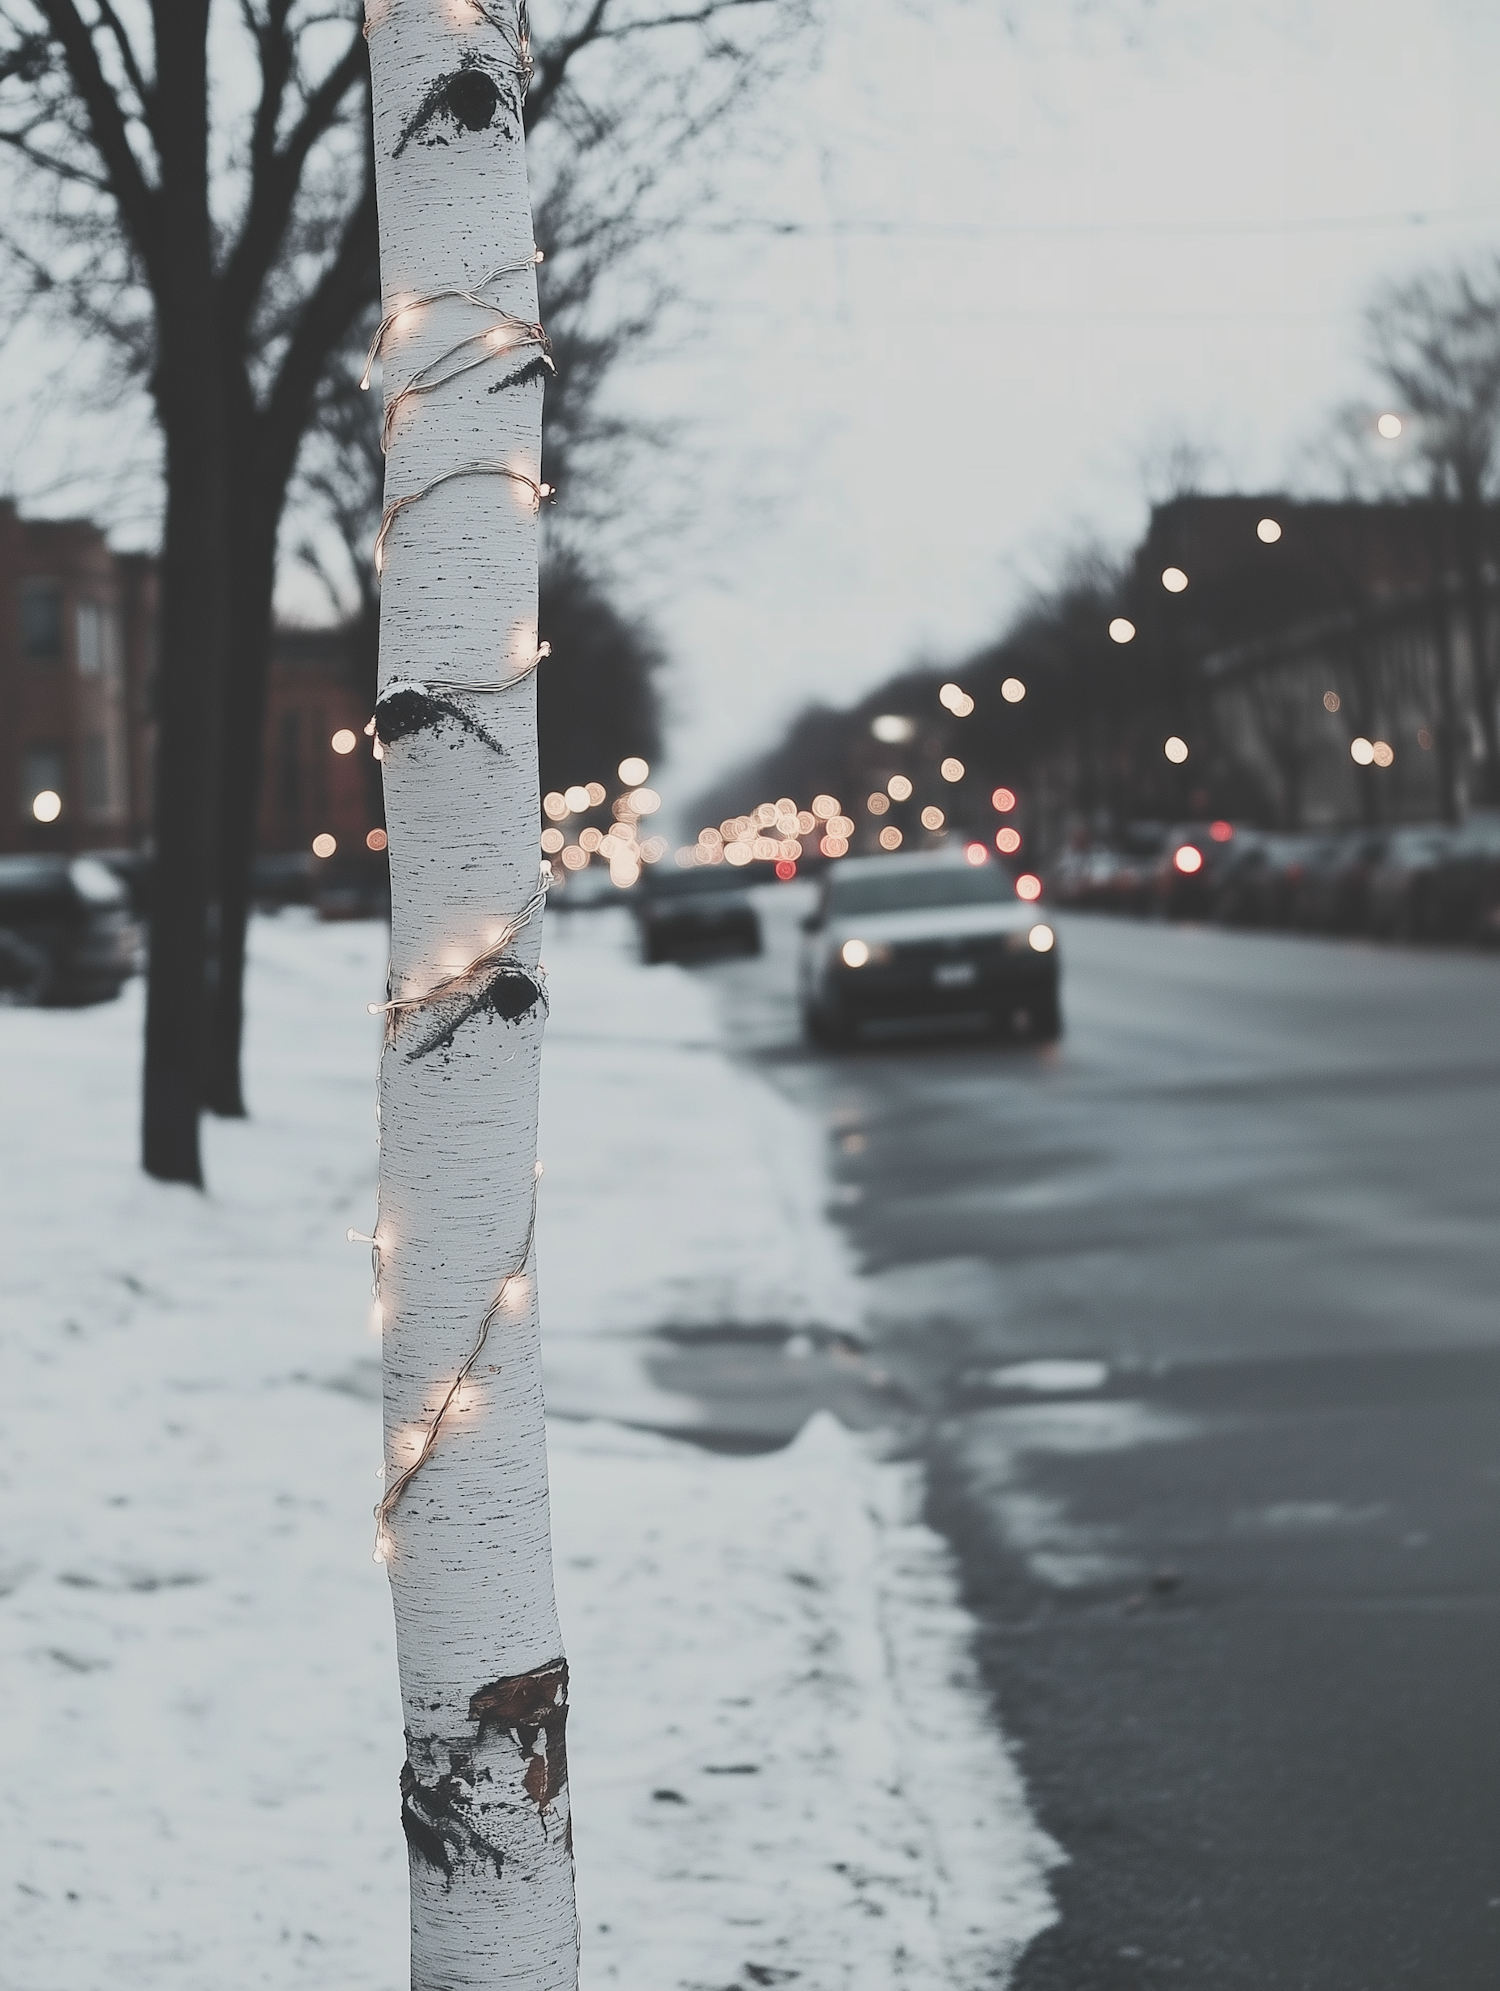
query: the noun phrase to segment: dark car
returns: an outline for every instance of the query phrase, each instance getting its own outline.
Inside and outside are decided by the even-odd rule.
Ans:
[[[1188,823],[1173,827],[1165,836],[1155,868],[1153,884],[1155,911],[1172,920],[1206,918],[1213,911],[1222,874],[1232,861],[1235,828],[1225,820],[1211,823]]]
[[[138,966],[140,935],[123,882],[95,858],[50,854],[0,857],[0,987],[22,1001],[51,1004],[82,1004],[112,999]]]
[[[1311,843],[1290,893],[1290,924],[1304,930],[1336,934],[1362,933],[1368,924],[1370,881],[1386,855],[1390,833],[1380,830],[1362,829],[1332,833]]]
[[[641,878],[636,908],[641,937],[642,958],[648,963],[703,960],[726,955],[758,955],[762,946],[760,923],[743,880],[729,866],[697,867],[687,870],[658,865],[647,869]]]
[[[1478,810],[1449,835],[1441,858],[1423,882],[1423,898],[1414,911],[1417,930],[1424,937],[1473,941],[1489,944],[1500,942],[1500,812]]]
[[[1218,868],[1213,916],[1224,924],[1253,927],[1282,927],[1290,925],[1307,865],[1320,840],[1304,834],[1240,830]]]
[[[1060,1034],[1058,950],[1054,931],[1018,893],[1009,873],[991,860],[974,866],[957,850],[920,855],[843,859],[826,872],[818,908],[805,921],[800,987],[805,1028],[813,1042],[830,1045],[852,1042],[866,1023],[900,1018],[969,1016],[1007,1033],[1049,1042]]]
[[[1368,889],[1368,927],[1377,936],[1407,940],[1443,937],[1439,914],[1441,879],[1455,842],[1455,833],[1446,823],[1401,827],[1389,833],[1381,857],[1371,871]]]
[[[1140,915],[1149,909],[1153,893],[1153,879],[1167,832],[1162,824],[1127,824],[1117,844],[1089,844],[1066,849],[1051,866],[1049,880],[1052,896],[1058,904],[1083,909]]]

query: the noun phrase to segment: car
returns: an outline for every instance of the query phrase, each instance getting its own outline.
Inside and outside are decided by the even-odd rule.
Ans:
[[[1115,911],[1133,909],[1129,902],[1138,884],[1139,861],[1106,845],[1090,845],[1064,851],[1050,868],[1049,881],[1054,899],[1060,904],[1085,910]]]
[[[801,999],[805,1033],[814,1044],[830,1047],[853,1043],[867,1023],[903,1018],[973,1017],[1005,1032],[1048,1042],[1060,1036],[1059,955],[1055,931],[1018,892],[1006,869],[991,860],[975,865],[959,848],[931,853],[840,860],[825,872],[818,907],[802,922]]]
[[[1227,925],[1277,928],[1289,925],[1306,867],[1320,839],[1305,834],[1240,830],[1215,873],[1214,919]]]
[[[1500,814],[1492,810],[1476,811],[1450,834],[1444,851],[1426,885],[1426,903],[1419,908],[1421,933],[1426,937],[1494,944],[1500,940]]]
[[[763,947],[760,923],[744,881],[730,866],[697,866],[686,870],[657,865],[643,872],[635,901],[643,961],[649,964],[671,961],[699,961],[716,957],[758,955]]]
[[[140,929],[132,915],[124,883],[98,859],[51,854],[0,856],[0,986],[16,1001],[55,1005],[85,1004],[113,999],[138,968],[141,948]]]
[[[1303,930],[1335,934],[1363,933],[1368,921],[1370,879],[1384,859],[1389,841],[1389,832],[1366,828],[1331,833],[1311,844],[1291,893],[1290,924]]]
[[[1172,826],[1163,839],[1152,877],[1153,909],[1160,917],[1171,919],[1205,919],[1214,908],[1221,876],[1233,859],[1235,827],[1225,820],[1192,822]]]
[[[1390,832],[1380,857],[1371,870],[1368,886],[1368,924],[1370,932],[1385,939],[1416,940],[1443,937],[1438,915],[1440,881],[1455,840],[1455,831],[1445,823],[1403,826]]]

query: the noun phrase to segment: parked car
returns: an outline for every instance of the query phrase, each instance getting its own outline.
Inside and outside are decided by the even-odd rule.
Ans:
[[[1455,833],[1446,823],[1400,827],[1390,832],[1378,862],[1372,868],[1368,890],[1368,930],[1377,936],[1401,939],[1443,938],[1439,915],[1441,874],[1455,844]]]
[[[1149,823],[1127,825],[1117,845],[1092,844],[1065,850],[1050,869],[1049,884],[1056,903],[1081,909],[1140,914],[1148,909],[1152,895],[1153,879],[1166,833],[1164,826]]]
[[[1290,924],[1305,873],[1319,839],[1303,834],[1240,830],[1219,871],[1213,917],[1225,924],[1256,927],[1283,927]]]
[[[15,1000],[51,1004],[83,1004],[112,999],[140,964],[140,930],[131,913],[125,885],[95,858],[40,854],[0,857],[0,984]]]
[[[1182,823],[1167,830],[1154,867],[1152,889],[1155,911],[1168,919],[1205,919],[1213,911],[1221,875],[1229,862],[1236,831],[1228,821]]]
[[[929,854],[844,859],[825,873],[818,908],[805,919],[800,975],[803,1018],[809,1039],[824,1046],[850,1043],[868,1022],[904,1017],[983,1016],[996,1028],[1048,1042],[1060,1035],[1059,962],[1055,931],[1018,897],[1011,876],[993,860],[974,866],[956,849]]]
[[[1389,831],[1362,829],[1333,831],[1309,840],[1294,874],[1287,879],[1287,922],[1300,930],[1324,933],[1351,933],[1363,931],[1367,925],[1370,877],[1385,855]]]
[[[1443,855],[1423,882],[1425,898],[1416,911],[1423,937],[1500,943],[1500,812],[1489,810],[1476,812],[1449,834]]]
[[[646,869],[636,890],[635,902],[644,962],[704,960],[718,956],[759,955],[762,945],[760,922],[740,874],[727,866],[676,868],[661,864]]]

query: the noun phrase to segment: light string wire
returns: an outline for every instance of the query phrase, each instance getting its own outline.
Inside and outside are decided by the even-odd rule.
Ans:
[[[381,319],[368,351],[360,386],[365,390],[389,332],[405,313],[440,301],[459,300],[491,313],[491,324],[457,342],[424,366],[387,403],[382,424],[382,451],[388,447],[394,415],[404,401],[429,393],[481,365],[532,345],[547,368],[555,374],[550,342],[542,326],[515,316],[481,293],[502,276],[521,273],[542,263],[542,252],[535,248],[522,262],[495,267],[477,282],[453,286],[410,300]],[[442,1424],[486,1346],[492,1326],[516,1281],[523,1277],[533,1249],[542,1165],[534,1164],[528,1223],[517,1259],[503,1277],[479,1325],[474,1343],[425,1431],[416,1456],[388,1487],[373,1511],[376,1524],[375,1561],[387,1562],[394,1547],[389,1520],[401,1497],[433,1453]],[[386,1043],[394,1044],[402,1016],[457,995],[474,998],[470,1014],[484,1001],[483,986],[495,971],[512,970],[529,980],[545,1004],[545,986],[507,951],[545,903],[549,880],[545,880],[516,914],[506,921],[499,938],[460,971],[415,997],[393,997],[368,1009],[386,1016]],[[452,480],[474,475],[503,475],[530,493],[533,511],[554,494],[552,487],[507,464],[480,459],[449,470],[384,508],[372,556],[377,576],[383,571],[386,540],[400,514]],[[514,27],[481,0],[467,0],[478,16],[499,34],[513,58],[509,66],[518,84],[518,108],[523,105],[533,74],[527,0],[518,0]],[[487,687],[436,678],[423,690],[476,694],[504,692],[530,678],[552,649],[542,642],[528,661],[507,678]],[[382,1256],[378,1235],[370,1237],[374,1291],[378,1305]],[[475,344],[484,349],[459,365],[450,365]],[[367,17],[364,31],[367,39],[375,23]],[[514,335],[497,344],[496,333]]]
[[[420,685],[412,685],[413,691],[466,691],[480,695],[493,695],[499,691],[510,691],[514,685],[522,685],[552,654],[551,643],[540,643],[528,661],[508,677],[503,677],[497,685],[465,685],[453,677],[429,677]],[[386,693],[390,693],[391,686],[386,684]]]
[[[393,328],[410,313],[445,300],[461,300],[491,314],[492,324],[459,340],[418,370],[409,382],[387,399],[382,422],[381,451],[388,451],[394,420],[404,400],[431,392],[483,364],[530,346],[537,347],[541,363],[556,375],[550,340],[541,324],[521,318],[480,294],[501,277],[535,268],[544,260],[544,253],[536,247],[524,260],[496,267],[471,286],[454,286],[416,296],[384,315],[368,348],[359,387],[368,391],[375,361],[382,356],[385,340]],[[474,344],[484,349],[461,364],[438,371]],[[500,332],[513,335],[498,342]]]
[[[533,511],[539,511],[542,502],[555,496],[554,487],[537,481],[526,473],[500,462],[482,459],[447,470],[420,488],[389,503],[384,510],[373,553],[373,564],[377,575],[383,574],[385,543],[392,526],[403,511],[416,504],[450,481],[472,475],[494,475],[506,477],[531,493]]]
[[[520,97],[523,104],[534,75],[535,66],[531,51],[528,0],[518,0],[515,29],[506,18],[496,16],[482,0],[467,0],[475,13],[499,34],[514,58],[507,66],[520,85]],[[380,9],[380,21],[374,18],[376,7],[368,4],[362,32],[368,43],[374,29],[379,26],[390,11],[389,7]]]
[[[390,1517],[405,1490],[432,1455],[440,1427],[473,1368],[486,1347],[493,1322],[504,1307],[512,1284],[524,1276],[534,1243],[540,1181],[542,1170],[539,1161],[534,1168],[529,1217],[526,1232],[516,1261],[503,1277],[495,1297],[481,1319],[473,1347],[459,1368],[439,1408],[426,1429],[417,1456],[396,1478],[373,1509],[377,1535],[372,1559],[381,1563],[389,1560],[394,1545],[389,1526]]]
[[[506,953],[517,936],[545,903],[549,887],[545,881],[502,929],[501,936],[462,970],[417,996],[389,998],[385,1003],[367,1005],[369,1015],[385,1014],[388,1018],[387,1043],[393,1043],[399,1018],[407,1012],[417,1010],[455,995],[468,993],[474,981],[488,970],[511,966],[521,973],[529,972]]]

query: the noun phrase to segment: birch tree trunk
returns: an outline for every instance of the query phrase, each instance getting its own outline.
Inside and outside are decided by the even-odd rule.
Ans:
[[[553,1596],[535,1280],[529,1264],[535,1205],[536,1105],[542,1025],[535,694],[540,423],[546,352],[534,330],[536,291],[521,115],[529,60],[524,5],[515,0],[368,0],[379,215],[388,445],[377,729],[383,753],[393,901],[390,992],[381,1074],[381,1187],[376,1249],[384,1338],[386,1478],[377,1549],[391,1575],[406,1731],[401,1810],[410,1853],[413,1991],[503,1987],[560,1991],[577,1984],[577,1940],[564,1740],[567,1674]]]

